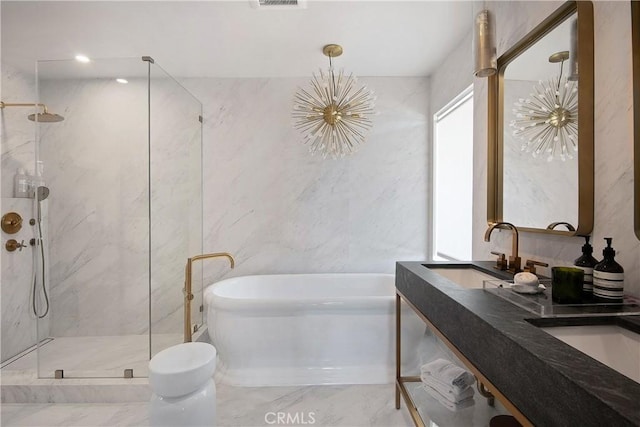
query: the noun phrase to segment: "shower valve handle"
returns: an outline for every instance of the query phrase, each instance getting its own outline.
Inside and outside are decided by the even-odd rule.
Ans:
[[[20,241],[22,242],[17,242],[17,240],[13,239],[11,239],[6,242],[5,247],[9,252],[13,252],[17,249],[22,252],[22,248],[28,246],[24,244],[24,240]]]

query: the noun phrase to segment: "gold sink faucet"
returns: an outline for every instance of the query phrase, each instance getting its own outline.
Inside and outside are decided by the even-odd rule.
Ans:
[[[484,241],[489,243],[491,234],[494,229],[498,228],[503,229],[507,228],[512,230],[512,253],[509,257],[508,267],[508,271],[515,274],[521,271],[521,259],[518,254],[518,231],[516,227],[512,224],[507,222],[498,222],[493,224],[489,227],[485,233]]]
[[[557,227],[560,226],[564,226],[566,227],[568,231],[576,231],[574,226],[571,224],[567,222],[563,222],[562,221],[558,222],[554,222],[548,225],[547,228],[549,230],[553,230]]]

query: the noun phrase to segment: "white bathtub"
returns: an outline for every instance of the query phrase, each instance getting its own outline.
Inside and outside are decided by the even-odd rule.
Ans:
[[[215,283],[205,290],[209,335],[218,353],[217,380],[227,384],[245,386],[331,384],[369,384],[392,383],[395,379],[395,295],[394,274],[292,274],[235,277]],[[417,346],[426,326],[410,309],[404,308],[402,321],[403,365],[417,366]]]

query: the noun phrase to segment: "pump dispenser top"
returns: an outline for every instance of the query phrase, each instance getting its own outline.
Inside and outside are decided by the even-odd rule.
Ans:
[[[605,238],[606,243],[607,241],[607,246],[603,251],[603,255],[605,258],[609,257],[607,258],[613,259],[615,255],[615,251],[611,245],[612,245],[612,238]]]
[[[582,293],[582,297],[585,299],[589,299],[593,297],[593,270],[597,263],[598,265],[598,260],[592,256],[593,248],[589,243],[590,236],[581,236],[585,238],[585,243],[582,247],[582,255],[574,261],[574,265],[584,271],[584,277]]]
[[[623,300],[624,282],[624,269],[614,259],[616,253],[612,246],[612,238],[608,237],[604,240],[608,243],[603,252],[604,259],[595,266],[594,271],[594,287],[593,291],[594,297],[600,301],[607,302],[620,302]]]

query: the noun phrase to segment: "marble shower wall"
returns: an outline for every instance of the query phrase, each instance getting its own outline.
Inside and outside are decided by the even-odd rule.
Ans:
[[[1,360],[3,361],[19,353],[37,342],[36,327],[36,318],[31,309],[32,271],[34,248],[29,246],[21,251],[9,252],[4,249],[4,243],[11,238],[28,243],[30,239],[36,237],[34,228],[27,223],[34,216],[32,199],[13,198],[13,185],[15,172],[20,167],[33,173],[35,163],[34,154],[35,131],[33,122],[27,120],[27,115],[33,112],[30,108],[16,108],[0,109],[1,133],[1,168],[2,169],[0,215],[13,211],[19,213],[23,218],[23,227],[18,233],[11,235],[2,232],[1,271],[1,284],[0,288],[2,333],[1,338]],[[2,101],[16,103],[33,102],[35,98],[34,79],[2,63]],[[48,319],[41,323],[41,331],[44,336],[48,334]]]
[[[41,126],[40,157],[44,162],[46,184],[51,191],[47,204],[50,230],[49,291],[52,309],[45,325],[51,324],[51,331],[41,329],[41,336],[112,335],[146,333],[149,329],[149,265],[151,261],[152,329],[154,333],[182,333],[183,269],[188,256],[202,251],[201,184],[200,103],[159,70],[152,74],[152,129],[153,149],[149,153],[147,126],[147,79],[130,79],[129,85],[121,85],[110,79],[64,80],[40,81],[41,97],[52,110],[65,116],[64,122]],[[31,247],[19,253],[2,252],[2,360],[36,342],[35,318],[30,312]],[[21,165],[32,172],[35,161],[34,124],[26,119],[29,109],[7,109],[2,111],[3,129],[2,159],[3,209],[28,211],[25,222],[32,217],[32,199],[11,199],[14,170]],[[34,78],[4,67],[3,74],[3,100],[16,102],[35,99]],[[149,258],[149,159],[151,158],[152,254]],[[28,242],[33,230],[26,226],[18,237]],[[46,73],[47,64],[42,64],[41,72]],[[3,242],[10,237],[3,233]]]
[[[376,92],[378,115],[365,144],[351,157],[333,160],[310,155],[291,119],[292,98],[297,86],[305,87],[309,78],[283,78],[279,79],[190,79],[183,82],[205,104],[204,147],[205,251],[227,251],[233,254],[237,262],[235,270],[229,270],[226,261],[210,262],[207,277],[210,282],[229,276],[253,274],[337,272],[394,272],[396,260],[425,260],[428,237],[427,222],[428,187],[427,182],[429,127],[429,80],[425,78],[360,78]]]
[[[151,89],[151,149],[148,145],[147,80],[129,78],[129,84],[123,86],[112,79],[48,80],[41,83],[43,97],[64,107],[65,122],[41,142],[41,157],[45,162],[45,178],[51,190],[50,221],[51,233],[52,335],[60,336],[142,334],[149,331],[149,290],[151,286],[151,325],[153,333],[182,333],[182,291],[186,258],[201,251],[202,234],[201,217],[201,185],[200,104],[173,81],[154,68]],[[149,236],[149,194],[151,194],[151,240]]]
[[[595,44],[595,219],[593,232],[594,255],[600,259],[605,237],[613,237],[618,261],[625,269],[625,282],[626,292],[640,297],[640,244],[633,232],[633,149],[630,5],[627,1],[617,2],[596,1],[594,5]],[[475,78],[474,83],[474,214],[473,249],[474,259],[492,259],[491,249],[509,253],[511,240],[509,233],[493,233],[491,243],[484,243],[483,235],[487,227],[486,217],[487,105],[487,80]],[[498,56],[503,53],[564,2],[487,2],[485,6],[495,14]],[[571,264],[581,253],[583,239],[527,233],[521,233],[520,254],[524,260],[533,259],[548,262],[550,266]],[[472,57],[454,54],[432,78],[435,86],[437,81],[446,81],[448,87],[459,85],[472,74],[456,79],[456,75],[446,73],[452,68],[472,70]],[[461,45],[456,51],[469,52],[469,45]],[[549,275],[549,269],[541,269],[542,274]]]

